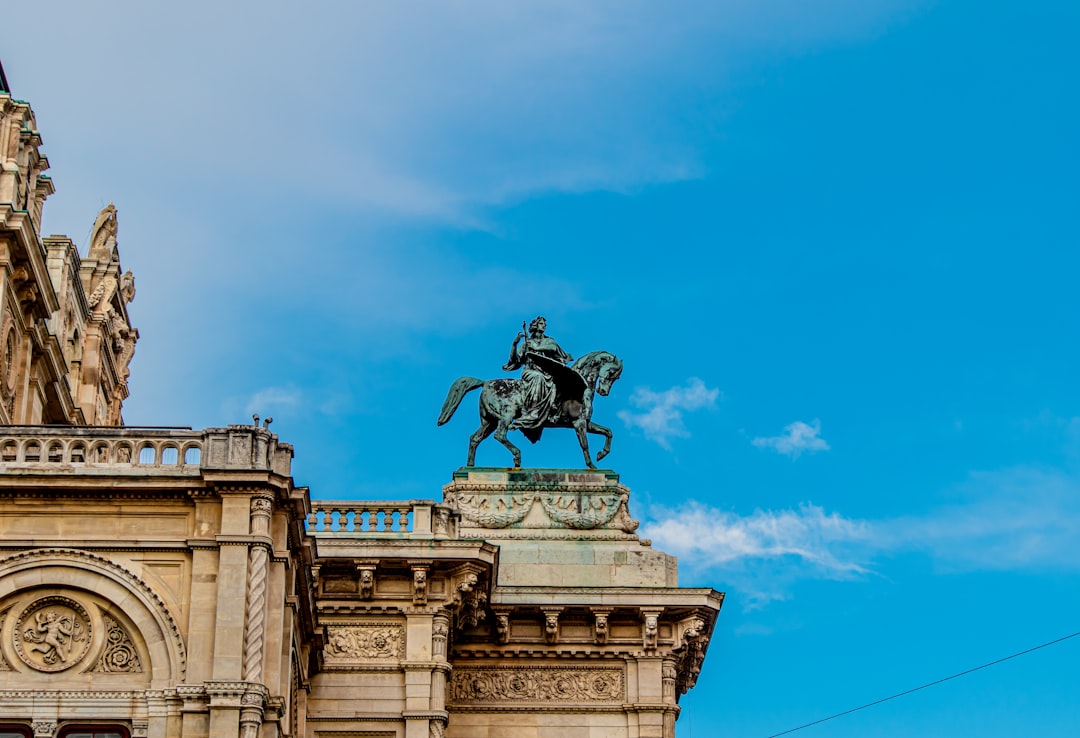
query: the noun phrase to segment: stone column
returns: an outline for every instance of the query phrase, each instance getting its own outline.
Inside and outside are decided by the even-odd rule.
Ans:
[[[431,711],[446,711],[446,695],[447,677],[451,668],[448,658],[448,641],[450,629],[450,616],[443,611],[434,616],[432,627],[432,660],[436,665],[432,678]]]
[[[677,675],[676,660],[671,657],[665,657],[662,662],[662,697],[664,704],[674,708],[664,713],[663,726],[663,738],[675,738],[675,724],[678,713],[676,697],[676,681]]]
[[[272,500],[266,497],[256,497],[251,500],[251,535],[266,538],[266,541],[253,541],[249,549],[248,565],[246,626],[244,637],[244,661],[243,680],[249,682],[261,683],[264,655],[266,612],[267,571],[270,517],[272,508]]]

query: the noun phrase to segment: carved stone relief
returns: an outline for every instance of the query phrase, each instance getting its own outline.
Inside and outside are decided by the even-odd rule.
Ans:
[[[514,491],[510,492],[486,484],[456,483],[444,489],[444,502],[454,507],[464,519],[480,527],[491,529],[505,528],[519,524],[526,518],[536,502],[539,502],[552,526],[579,530],[614,529],[632,533],[638,526],[638,521],[631,519],[627,509],[629,493],[624,487],[609,491],[583,490],[575,487],[525,484],[515,486]]]
[[[324,652],[328,662],[343,662],[378,659],[400,658],[404,656],[405,635],[403,625],[364,625],[362,626],[327,626],[327,641]]]
[[[553,609],[544,609],[543,613],[545,617],[545,639],[548,644],[555,644],[558,642],[559,628],[559,617],[563,608],[555,608]]]
[[[413,574],[413,605],[422,606],[427,604],[427,566],[415,566],[412,568]]]
[[[375,585],[375,571],[376,567],[373,565],[362,565],[358,567],[358,574],[359,590],[361,598],[366,599],[370,599],[373,597]]]
[[[625,695],[623,674],[620,669],[554,668],[542,669],[512,668],[457,667],[452,674],[449,692],[453,703],[460,704],[516,702],[554,702],[584,704],[621,702]]]
[[[102,619],[106,636],[106,644],[98,660],[97,665],[93,671],[111,673],[141,673],[143,669],[136,649],[127,631],[112,618],[103,614]]]
[[[69,668],[79,662],[85,655],[90,646],[92,630],[91,621],[86,609],[75,600],[61,596],[50,596],[36,600],[23,610],[16,620],[13,635],[15,651],[22,661],[38,671],[55,672]]]
[[[0,651],[0,671],[11,671],[12,669],[1,649]],[[0,612],[0,632],[2,632],[4,623],[7,616],[7,611]]]

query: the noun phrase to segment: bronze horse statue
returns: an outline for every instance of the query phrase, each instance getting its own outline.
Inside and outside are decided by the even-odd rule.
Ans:
[[[514,468],[521,467],[521,451],[507,437],[508,430],[521,430],[532,443],[538,442],[544,428],[571,428],[575,430],[588,468],[595,469],[589,450],[587,433],[603,435],[605,439],[604,447],[595,457],[600,462],[610,451],[613,431],[591,421],[594,395],[608,396],[612,385],[622,373],[622,362],[614,354],[604,351],[594,351],[579,358],[568,367],[550,366],[557,389],[554,408],[540,428],[516,428],[513,421],[522,415],[524,404],[519,379],[503,379],[483,380],[472,377],[461,377],[452,384],[438,419],[439,426],[448,422],[468,392],[482,387],[479,402],[480,426],[470,439],[467,466],[473,466],[478,445],[491,434],[513,454]]]

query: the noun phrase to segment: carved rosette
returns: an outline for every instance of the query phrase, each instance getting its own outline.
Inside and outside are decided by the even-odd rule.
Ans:
[[[398,625],[364,625],[362,626],[328,626],[326,644],[324,654],[328,664],[343,663],[400,658],[404,656],[405,638],[404,626]]]
[[[23,610],[15,622],[13,635],[15,652],[24,663],[36,670],[44,672],[57,672],[70,668],[82,660],[91,644],[92,628],[90,616],[84,606],[72,598],[55,595],[36,600]]]
[[[106,637],[106,644],[94,671],[110,673],[137,673],[143,671],[137,651],[130,637],[124,628],[107,614],[102,616]]]
[[[452,702],[459,705],[494,703],[567,703],[574,704],[617,703],[623,701],[625,693],[623,672],[619,669],[559,668],[539,669],[513,668],[457,667],[451,675],[450,696]]]

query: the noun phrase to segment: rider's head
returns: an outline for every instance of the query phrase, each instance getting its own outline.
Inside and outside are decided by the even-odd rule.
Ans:
[[[543,316],[538,316],[529,324],[529,334],[542,333],[546,330],[546,318]]]

